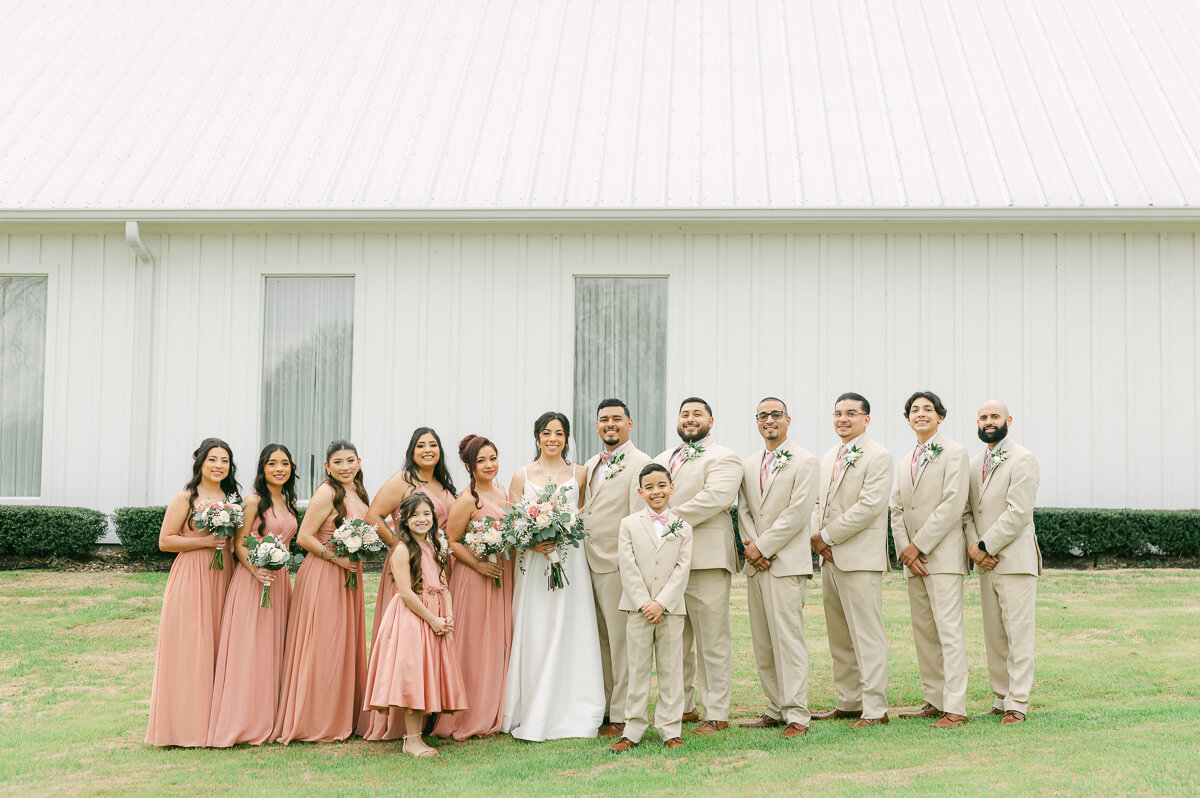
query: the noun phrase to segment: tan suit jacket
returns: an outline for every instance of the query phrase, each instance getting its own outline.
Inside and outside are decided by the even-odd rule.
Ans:
[[[638,493],[638,475],[643,467],[652,460],[649,456],[630,444],[623,453],[622,470],[607,479],[599,476],[594,492],[592,488],[594,471],[600,467],[600,454],[596,455],[586,462],[588,493],[582,511],[586,513],[585,524],[588,534],[584,544],[590,568],[597,573],[611,573],[618,570],[617,540],[619,527],[623,518],[646,506]]]
[[[895,548],[898,554],[912,542],[928,561],[924,566],[930,574],[967,574],[966,540],[962,517],[967,505],[969,490],[969,459],[966,449],[939,432],[928,443],[943,446],[943,453],[920,468],[915,487],[911,479],[910,467],[916,446],[897,465],[897,477],[892,499],[892,525]]]
[[[994,574],[1017,574],[1040,575],[1042,562],[1034,526],[1033,513],[1039,479],[1038,463],[1030,451],[1006,439],[995,446],[995,452],[1007,452],[1007,459],[992,468],[987,481],[982,481],[984,458],[990,456],[986,449],[970,461],[970,498],[964,520],[968,545],[983,541],[988,553],[999,557],[999,562],[993,570]]]
[[[886,449],[864,434],[853,443],[863,454],[852,466],[843,467],[836,480],[831,477],[842,444],[834,445],[821,460],[820,490],[813,518],[812,531],[825,530],[832,541],[833,560],[842,571],[887,571],[889,567],[887,552],[887,508],[892,489],[893,459]]]
[[[736,552],[729,509],[735,502],[742,477],[742,462],[734,452],[714,442],[711,435],[696,443],[706,451],[700,457],[682,463],[673,475],[674,489],[670,505],[672,509],[692,527],[694,540],[691,566],[693,570],[710,569],[721,569],[731,573],[736,571]],[[668,468],[675,448],[662,452],[655,460]]]
[[[766,451],[761,451],[745,460],[738,503],[739,533],[743,543],[754,541],[763,557],[776,557],[770,568],[763,572],[777,577],[813,575],[812,558],[808,532],[819,490],[820,467],[815,456],[786,440],[776,449],[776,453],[787,451],[791,456],[789,463],[768,473],[764,489],[760,489],[760,470]],[[743,571],[748,576],[755,576],[760,573],[747,561]]]
[[[619,568],[623,591],[619,610],[635,613],[651,601],[657,601],[668,614],[683,615],[685,611],[684,594],[688,584],[693,548],[693,531],[686,521],[673,539],[659,541],[648,508],[644,509],[621,520],[618,539]],[[679,516],[671,511],[669,524]]]

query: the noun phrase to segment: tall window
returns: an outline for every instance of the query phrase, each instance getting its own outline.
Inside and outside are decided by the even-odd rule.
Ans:
[[[46,276],[0,276],[0,497],[39,497],[41,489],[43,418],[46,344],[47,280]]]
[[[309,498],[323,477],[324,447],[333,439],[350,437],[354,286],[353,277],[267,277],[265,287],[262,392],[262,443],[282,443],[291,450],[299,471],[298,490],[302,498]]]
[[[635,422],[632,439],[637,447],[653,457],[665,447],[665,403],[667,278],[602,278],[580,277],[575,280],[575,333],[574,418],[580,463],[603,448],[593,429],[598,401],[611,397],[620,398],[629,406]]]

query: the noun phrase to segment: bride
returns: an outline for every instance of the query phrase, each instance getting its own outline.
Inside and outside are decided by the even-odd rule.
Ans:
[[[569,584],[560,590],[549,590],[546,573],[553,544],[545,543],[518,555],[513,602],[513,637],[505,689],[503,730],[518,739],[537,741],[571,737],[595,737],[604,715],[605,701],[599,639],[588,564],[582,548],[567,547],[562,557]],[[565,414],[549,411],[538,418],[533,428],[538,450],[535,460],[514,474],[510,490],[511,499],[536,497],[549,481],[568,489],[569,501],[576,507],[581,506],[586,470],[567,461],[570,426]]]

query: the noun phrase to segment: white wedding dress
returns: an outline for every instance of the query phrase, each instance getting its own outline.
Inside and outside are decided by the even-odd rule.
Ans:
[[[570,584],[560,590],[548,590],[545,556],[528,550],[518,556],[513,599],[513,635],[506,683],[502,729],[517,739],[536,741],[576,737],[595,737],[603,719],[605,704],[599,639],[589,567],[582,547],[567,547],[562,561]],[[574,476],[566,485],[572,506],[578,506],[578,486]],[[536,497],[542,489],[525,479],[524,498]]]

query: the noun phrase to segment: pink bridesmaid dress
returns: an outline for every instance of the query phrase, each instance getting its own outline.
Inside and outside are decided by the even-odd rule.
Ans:
[[[383,613],[368,667],[364,708],[402,713],[406,709],[422,713],[448,713],[466,709],[467,703],[466,692],[451,634],[440,636],[396,594]],[[446,588],[442,583],[432,544],[421,544],[422,589],[417,595],[422,604],[436,617],[444,617]]]
[[[473,736],[486,736],[500,731],[503,718],[504,690],[513,630],[512,603],[515,565],[511,559],[502,559],[501,587],[495,587],[492,580],[461,564],[453,570],[450,581],[454,613],[454,645],[466,690],[468,709],[455,715],[440,715],[433,731],[434,736],[463,740]],[[502,518],[503,508],[485,500],[472,519],[478,520],[488,516]]]
[[[214,674],[224,599],[234,568],[227,550],[224,570],[209,569],[214,550],[205,548],[177,554],[170,570],[164,593],[157,646],[146,743],[157,746],[202,747],[206,745]],[[195,529],[190,518],[180,534],[185,537],[206,537],[209,533]]]
[[[285,745],[293,741],[337,741],[365,732],[369,716],[361,711],[366,672],[366,657],[363,582],[360,564],[357,590],[344,587],[347,571],[335,564],[310,554],[306,556],[297,574],[291,597],[278,703],[272,737]],[[367,507],[349,493],[345,499],[348,518],[364,518]],[[324,545],[335,531],[334,519],[329,518],[315,536]]]
[[[403,710],[391,710],[386,712],[371,712],[369,727],[363,735],[364,739],[374,741],[400,739],[405,733]],[[372,657],[379,637],[380,625],[384,612],[397,592],[392,574],[390,561],[394,548],[385,561],[376,599],[372,633]],[[439,528],[444,532],[449,511],[456,499],[451,495],[445,500],[440,500],[421,487],[417,490],[429,496],[434,505]],[[393,524],[398,530],[400,522],[398,510],[391,515]],[[398,547],[405,557],[407,553],[406,547]]]
[[[278,570],[270,588],[271,608],[261,608],[262,587],[251,570],[239,565],[233,576],[226,596],[220,634],[207,743],[210,747],[227,747],[240,743],[259,745],[271,739],[280,687],[280,671],[283,661],[288,614],[292,589],[287,569]],[[270,506],[257,520],[251,533],[260,538],[269,534],[286,548],[297,531],[297,519],[289,513],[281,518]]]

